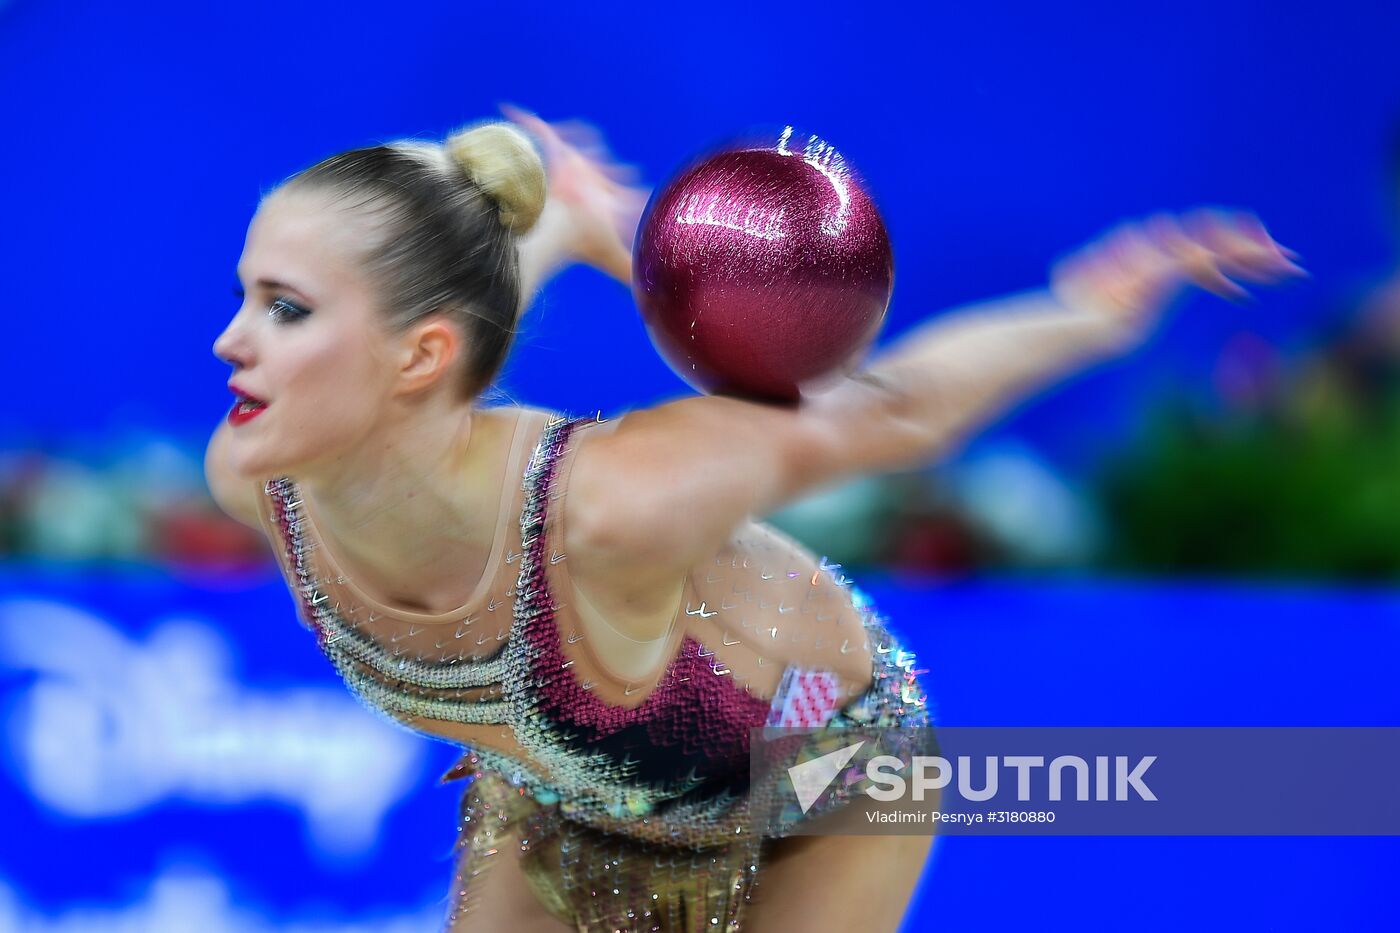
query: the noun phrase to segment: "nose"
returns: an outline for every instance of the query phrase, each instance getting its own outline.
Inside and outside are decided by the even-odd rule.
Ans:
[[[245,340],[242,336],[238,326],[238,316],[232,320],[214,342],[212,348],[213,354],[219,359],[232,365],[236,368],[242,368],[248,364],[249,351]]]

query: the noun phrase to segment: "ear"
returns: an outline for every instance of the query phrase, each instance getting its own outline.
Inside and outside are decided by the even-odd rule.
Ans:
[[[411,393],[423,390],[455,371],[457,361],[462,350],[462,338],[457,327],[442,313],[433,313],[417,322],[400,337],[397,388],[400,392]]]

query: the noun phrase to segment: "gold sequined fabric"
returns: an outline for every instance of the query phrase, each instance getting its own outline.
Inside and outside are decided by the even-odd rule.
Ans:
[[[561,922],[578,931],[614,930],[695,933],[702,931],[738,931],[750,881],[758,866],[749,842],[699,849],[665,847],[597,830],[562,816],[556,806],[544,806],[494,771],[477,776],[463,798],[463,833],[459,845],[470,850],[466,864],[489,870],[489,860],[518,853],[523,872],[538,902]]]

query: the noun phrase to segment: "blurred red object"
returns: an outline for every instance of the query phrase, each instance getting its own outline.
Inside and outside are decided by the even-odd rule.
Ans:
[[[149,552],[153,558],[171,564],[219,569],[244,570],[267,565],[270,559],[266,540],[260,533],[224,516],[208,503],[193,501],[176,504],[158,514],[149,527]]]
[[[965,523],[952,516],[932,516],[911,522],[897,532],[887,561],[891,566],[903,570],[934,573],[955,573],[975,570],[985,562],[982,558],[983,546],[974,531]]]

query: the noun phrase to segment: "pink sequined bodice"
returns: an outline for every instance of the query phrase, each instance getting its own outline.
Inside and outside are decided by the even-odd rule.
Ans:
[[[764,725],[771,701],[753,696],[735,681],[707,648],[687,635],[661,679],[640,705],[633,708],[608,704],[577,676],[562,647],[564,637],[556,620],[556,602],[546,577],[545,534],[534,536],[522,574],[518,597],[527,620],[520,632],[526,661],[525,672],[536,695],[530,705],[530,724],[546,731],[559,745],[581,752],[604,753],[646,783],[722,781],[728,785],[748,768],[749,730]],[[538,484],[531,497],[540,530],[547,524],[560,458],[576,425],[570,422],[550,430],[541,445]]]
[[[321,547],[296,484],[285,477],[268,483],[268,529],[285,543],[283,567],[323,650],[359,699],[419,731],[471,745],[486,768],[517,776],[544,798],[621,819],[678,807],[695,817],[693,806],[742,794],[747,775],[750,729],[768,724],[821,725],[863,685],[887,676],[890,690],[910,689],[909,660],[870,643],[871,622],[838,566],[817,559],[766,526],[750,522],[711,560],[690,568],[669,635],[648,674],[631,684],[609,670],[611,655],[582,617],[563,551],[562,508],[580,431],[596,420],[549,418],[530,458],[518,417],[506,474],[524,464],[518,503],[508,484],[503,494],[495,561],[470,603],[457,612],[427,616],[367,603]]]

